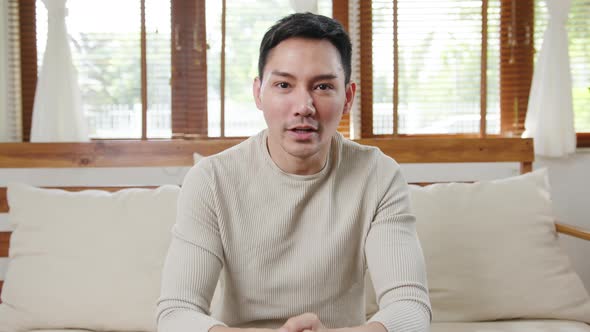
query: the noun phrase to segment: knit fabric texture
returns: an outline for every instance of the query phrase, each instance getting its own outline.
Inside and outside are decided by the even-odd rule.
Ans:
[[[327,328],[350,327],[365,324],[364,278],[366,270],[370,271],[380,309],[369,321],[381,322],[389,332],[428,331],[431,315],[423,253],[416,233],[415,218],[410,210],[407,184],[396,162],[376,148],[357,144],[337,134],[333,137],[327,162],[319,173],[304,176],[285,173],[273,162],[266,146],[267,132],[263,131],[238,145],[223,152],[200,160],[185,176],[178,203],[177,219],[172,231],[172,240],[163,271],[161,296],[158,302],[158,332],[205,331],[216,325],[239,327],[278,328],[289,318],[307,312],[316,313]]]

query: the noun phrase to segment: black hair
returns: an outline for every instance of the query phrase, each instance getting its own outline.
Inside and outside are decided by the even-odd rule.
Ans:
[[[325,16],[309,13],[295,13],[281,19],[266,32],[261,42],[258,65],[259,77],[262,81],[263,72],[268,56],[269,52],[281,42],[287,39],[297,37],[322,40],[323,39],[328,40],[339,52],[345,76],[345,84],[350,83],[351,71],[351,59],[352,47],[350,39],[343,26],[337,21],[331,18]]]

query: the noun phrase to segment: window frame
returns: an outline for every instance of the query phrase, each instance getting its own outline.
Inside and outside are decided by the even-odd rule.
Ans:
[[[397,71],[398,65],[397,48],[397,0],[392,0],[394,4],[393,11],[394,48],[393,121],[394,134],[373,134],[373,103],[372,26],[372,1],[359,1],[360,29],[360,56],[361,60],[360,69],[360,84],[362,88],[361,101],[361,138],[394,138],[417,137],[453,137],[457,138],[490,137],[519,137],[524,130],[524,125],[534,66],[534,5],[536,0],[501,0],[500,39],[500,110],[501,126],[500,134],[487,134],[485,117],[486,113],[487,83],[486,71],[487,61],[487,18],[488,0],[482,0],[482,52],[480,108],[481,120],[479,133],[463,134],[399,134],[397,128],[397,105],[399,101]],[[590,133],[577,132],[577,147],[590,147]],[[509,30],[512,30],[513,38],[509,38]]]
[[[360,83],[362,90],[359,99],[361,103],[361,138],[381,137],[385,138],[420,137],[454,137],[458,138],[519,136],[523,130],[534,59],[534,43],[517,43],[519,57],[516,61],[521,65],[515,66],[508,64],[510,48],[506,27],[511,23],[516,32],[517,40],[525,38],[533,39],[534,32],[534,0],[513,1],[509,0],[501,0],[500,66],[501,76],[500,92],[501,114],[501,133],[497,135],[485,134],[485,106],[481,110],[482,117],[479,133],[470,134],[394,135],[373,135],[372,130],[372,67],[371,32],[364,24],[360,25]],[[172,139],[222,139],[227,137],[208,137],[207,132],[207,91],[206,34],[205,0],[171,0],[172,12],[172,34],[171,38],[172,66],[171,80],[172,90]],[[35,16],[36,12],[36,0],[20,0],[19,4],[22,110],[23,142],[29,142],[34,98],[37,79],[37,61]],[[145,0],[139,0],[141,4],[141,37],[142,97],[142,135],[139,140],[158,141],[163,139],[147,138],[147,92],[146,61]],[[349,24],[349,0],[333,0],[333,17],[341,22],[348,30]],[[485,105],[485,90],[486,15],[483,15],[482,30],[482,86],[481,105]],[[359,14],[361,22],[371,22],[371,9],[372,1],[359,1]],[[520,85],[517,91],[510,91],[510,83],[514,79],[505,79],[501,77],[523,77],[529,84],[524,86]],[[578,147],[590,147],[590,133],[577,132]],[[350,134],[350,117],[345,115],[338,129]],[[189,85],[185,82],[195,80],[204,84],[203,88],[187,91]],[[198,47],[183,47],[181,51],[172,46],[176,44],[181,45],[191,45],[198,42]],[[482,13],[487,13],[487,0],[482,0]],[[197,63],[196,68],[188,68],[186,64]],[[517,19],[508,23],[504,21],[512,19],[513,11]],[[186,126],[196,120],[197,126]],[[394,105],[399,97],[394,92]],[[517,98],[516,105],[523,105],[513,109]],[[394,113],[394,126],[397,124]],[[509,119],[518,119],[515,123]],[[112,139],[94,139],[99,141]],[[180,29],[176,34],[174,29]],[[398,84],[396,78],[394,85]]]

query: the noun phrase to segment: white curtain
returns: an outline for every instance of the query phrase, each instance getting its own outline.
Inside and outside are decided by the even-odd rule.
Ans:
[[[296,12],[300,13],[305,12],[318,13],[318,5],[317,0],[290,0],[290,4],[291,6],[295,11]]]
[[[67,13],[65,5],[66,0],[43,0],[48,12],[48,25],[47,42],[42,66],[39,74],[34,104],[31,137],[31,142],[88,141],[87,129],[82,107],[79,85],[77,79],[77,73],[73,65],[65,20]]]
[[[566,26],[571,0],[546,0],[549,16],[547,29],[544,34],[542,47],[534,71],[525,124],[525,130],[523,137],[534,137],[534,148],[537,155],[545,157],[562,157],[575,152],[576,144],[576,135],[574,127],[572,85],[568,47],[568,39]]]

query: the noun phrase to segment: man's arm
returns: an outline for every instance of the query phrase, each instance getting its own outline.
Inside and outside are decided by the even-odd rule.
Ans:
[[[400,172],[399,165],[390,159],[381,162],[377,176],[383,180],[383,187],[379,189],[382,197],[365,243],[365,252],[368,266],[375,290],[380,309],[368,322],[380,322],[389,332],[418,331],[428,331],[431,319],[431,309],[428,294],[425,263],[422,250],[416,233],[415,218],[410,210],[409,189],[405,180]]]
[[[214,191],[205,165],[200,164],[192,168],[186,176],[178,199],[177,216],[172,232],[173,237],[163,269],[161,293],[157,308],[158,332],[185,332],[208,331],[213,325],[225,325],[209,316],[209,307],[223,263],[223,250],[218,226]]]

